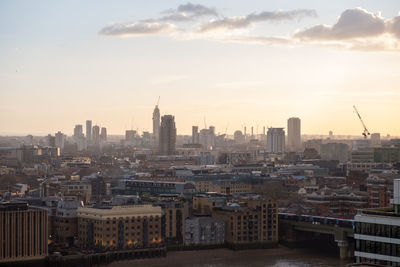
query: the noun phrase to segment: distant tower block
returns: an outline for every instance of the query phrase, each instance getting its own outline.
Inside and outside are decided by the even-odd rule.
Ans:
[[[299,152],[301,149],[301,121],[299,118],[293,117],[288,119],[287,124],[287,128],[288,132],[287,139],[289,152]]]

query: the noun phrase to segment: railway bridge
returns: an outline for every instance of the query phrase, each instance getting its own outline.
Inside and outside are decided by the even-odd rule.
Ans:
[[[283,241],[287,243],[302,243],[304,244],[319,241],[334,241],[337,245],[339,249],[340,259],[352,258],[354,254],[354,222],[353,220],[328,217],[305,215],[299,215],[288,213],[279,213],[279,233],[280,241]]]

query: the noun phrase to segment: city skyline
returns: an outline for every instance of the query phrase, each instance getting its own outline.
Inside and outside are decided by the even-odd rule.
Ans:
[[[110,134],[123,134],[124,130],[133,128],[152,132],[151,113],[159,95],[162,114],[174,114],[179,134],[190,134],[192,125],[202,127],[205,116],[208,124],[224,130],[229,123],[228,133],[246,126],[285,127],[286,119],[293,116],[300,117],[304,122],[302,129],[306,134],[325,134],[331,130],[335,133],[358,135],[361,128],[352,109],[353,104],[358,107],[370,131],[399,136],[400,126],[395,124],[396,115],[400,113],[398,84],[400,77],[390,70],[400,69],[398,14],[400,7],[399,1],[337,1],[327,4],[314,0],[300,1],[287,0],[277,3],[232,1],[228,4],[222,1],[170,1],[163,3],[149,1],[145,4],[138,2],[87,2],[76,11],[74,2],[54,3],[43,1],[38,3],[5,1],[1,3],[0,23],[10,26],[0,28],[3,37],[0,47],[0,135],[43,134],[60,131],[70,134],[74,125],[89,117],[94,123],[105,125]],[[92,10],[96,10],[96,16],[86,16]],[[69,13],[74,13],[74,19],[69,18]]]

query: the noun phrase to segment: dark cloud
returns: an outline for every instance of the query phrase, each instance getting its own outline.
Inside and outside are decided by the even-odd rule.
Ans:
[[[274,22],[286,20],[299,20],[305,17],[316,17],[317,15],[316,10],[301,9],[296,10],[288,11],[266,11],[258,13],[253,13],[246,16],[232,17],[227,17],[220,19],[210,21],[203,24],[199,26],[198,32],[206,32],[215,30],[226,29],[234,29],[243,28],[247,27],[256,22],[269,21],[274,21]]]
[[[361,38],[377,36],[383,34],[385,31],[385,21],[380,15],[371,13],[361,8],[347,9],[341,14],[336,24],[332,26],[324,25],[319,25],[297,32],[294,36],[295,38],[313,40],[340,40],[356,38]]]
[[[153,34],[168,33],[173,31],[175,27],[171,24],[152,22],[141,22],[137,23],[117,23],[103,28],[100,32],[101,35],[116,36],[131,36],[146,35]]]

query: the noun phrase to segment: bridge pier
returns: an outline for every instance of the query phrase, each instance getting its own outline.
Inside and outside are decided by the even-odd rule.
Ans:
[[[340,259],[347,259],[351,257],[349,254],[350,254],[349,245],[347,241],[341,240],[336,240],[337,243],[339,248],[340,254]]]

